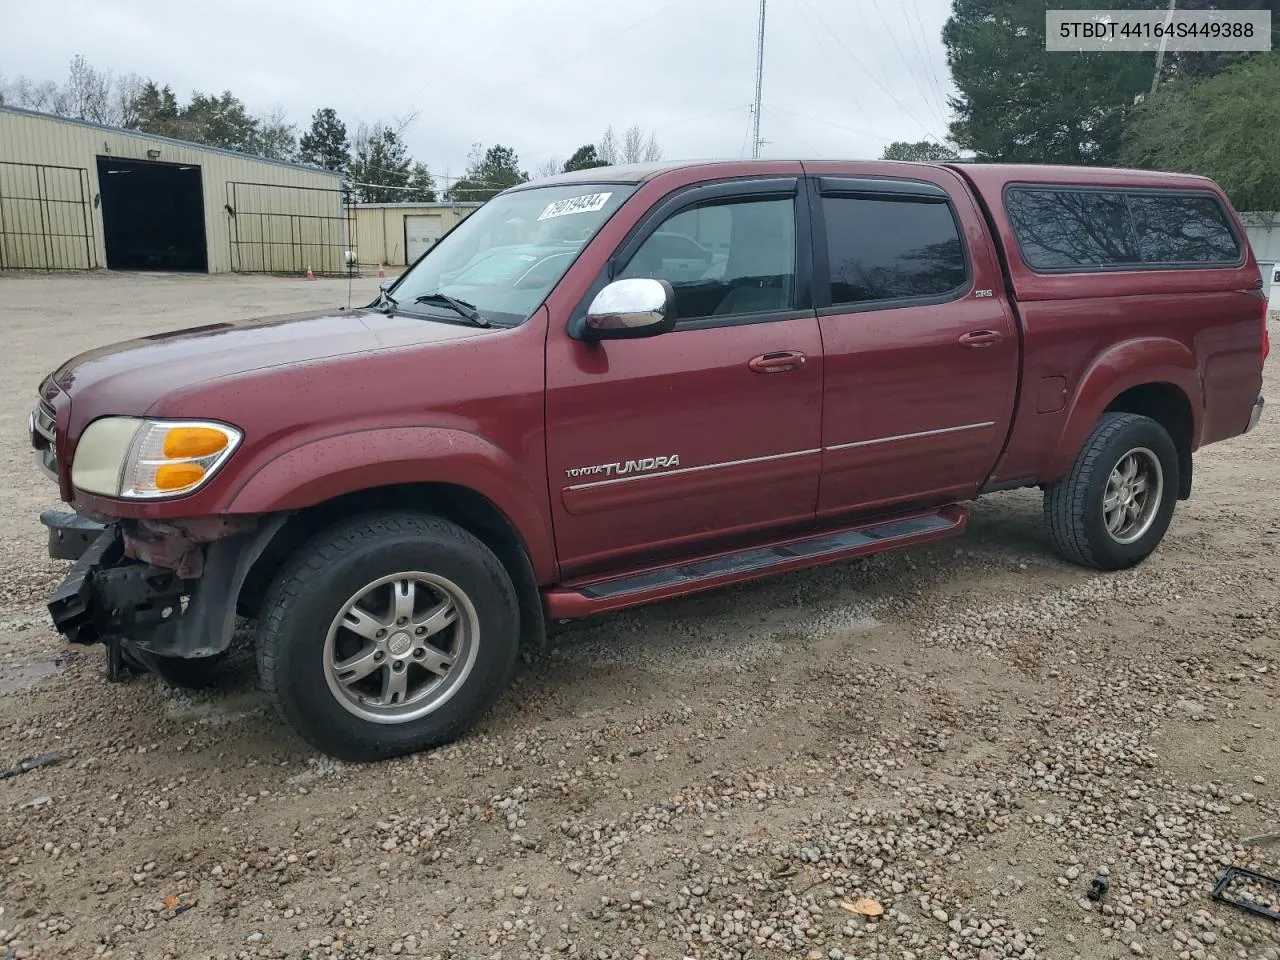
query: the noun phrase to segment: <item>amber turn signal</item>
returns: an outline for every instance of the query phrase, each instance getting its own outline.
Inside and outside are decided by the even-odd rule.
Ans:
[[[221,452],[228,444],[229,440],[224,432],[209,427],[195,426],[183,426],[170,429],[163,440],[163,456],[169,459],[194,459],[212,455]]]
[[[179,490],[197,483],[204,477],[206,471],[204,467],[196,463],[180,463],[163,464],[156,467],[154,483],[156,490]]]

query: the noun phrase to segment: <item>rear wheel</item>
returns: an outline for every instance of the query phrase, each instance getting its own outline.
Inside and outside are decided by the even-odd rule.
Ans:
[[[1045,489],[1044,511],[1056,549],[1066,558],[1079,564],[1105,570],[1123,569],[1139,563],[1149,555],[1161,541],[1171,521],[1179,486],[1178,459],[1175,445],[1164,427],[1151,418],[1129,413],[1105,413],[1089,437],[1066,479]]]
[[[519,620],[515,590],[504,568],[485,544],[446,520],[417,514],[385,514],[357,518],[328,530],[304,546],[272,585],[263,607],[258,648],[260,677],[283,715],[312,746],[344,760],[373,760],[430,748],[457,738],[488,708],[507,684],[518,652]]]

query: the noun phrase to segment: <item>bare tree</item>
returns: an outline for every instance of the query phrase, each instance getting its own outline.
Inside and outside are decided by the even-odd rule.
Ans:
[[[631,164],[638,163],[643,159],[645,145],[644,134],[639,124],[633,124],[624,131],[621,154],[623,162]]]
[[[607,165],[618,164],[620,151],[618,141],[613,126],[608,126],[596,147],[597,157]]]
[[[278,107],[271,112],[254,118],[255,132],[251,139],[251,152],[267,158],[291,161],[295,160],[297,155],[297,131],[295,126],[287,122],[286,116],[282,108]]]
[[[19,77],[0,91],[4,102],[54,115],[85,120],[112,126],[126,126],[137,119],[137,101],[145,82],[134,73],[115,79],[110,71],[98,71],[80,54],[70,61],[66,83],[60,86],[50,81],[36,83],[26,77]]]
[[[647,162],[654,162],[663,159],[663,153],[656,139],[655,133],[651,130],[644,149],[643,160]]]
[[[131,129],[136,127],[139,117],[138,102],[146,83],[144,79],[135,73],[129,73],[118,78],[112,92],[112,100],[116,114],[114,122],[118,126]]]
[[[26,77],[20,76],[9,84],[5,92],[5,100],[20,107],[45,112],[52,112],[59,95],[59,90],[53,82],[47,81],[37,84]]]
[[[107,123],[110,104],[110,75],[98,72],[82,55],[78,54],[72,58],[68,72],[68,81],[61,94],[60,114],[99,123]]]
[[[558,175],[561,171],[561,163],[558,158],[553,156],[538,167],[535,172],[535,176],[540,178]]]
[[[392,122],[384,125],[394,130],[397,136],[403,139],[410,128],[416,121],[420,115],[420,111],[414,110],[399,117],[393,118]],[[479,144],[474,144],[473,149],[479,146]]]
[[[608,128],[597,146],[597,154],[600,160],[610,164],[619,163],[633,164],[643,162],[652,162],[662,159],[662,151],[653,131],[649,132],[647,139],[643,130],[639,124],[631,124],[624,132],[620,143],[614,133],[612,125]]]

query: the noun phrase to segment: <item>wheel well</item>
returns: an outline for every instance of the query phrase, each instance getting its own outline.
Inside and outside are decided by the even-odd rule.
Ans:
[[[456,523],[490,548],[507,570],[516,589],[521,613],[521,643],[539,647],[545,642],[545,625],[541,596],[523,540],[515,526],[490,500],[470,489],[452,484],[434,483],[387,486],[356,491],[295,512],[273,538],[248,573],[237,600],[238,613],[255,618],[273,578],[290,555],[315,534],[337,522],[362,513],[399,509],[430,513]]]
[[[1193,418],[1191,404],[1184,392],[1174,384],[1162,382],[1139,385],[1123,392],[1108,405],[1107,411],[1138,414],[1155,420],[1163,426],[1173,440],[1177,451],[1179,471],[1179,499],[1184,500],[1190,496],[1192,484],[1192,446]]]

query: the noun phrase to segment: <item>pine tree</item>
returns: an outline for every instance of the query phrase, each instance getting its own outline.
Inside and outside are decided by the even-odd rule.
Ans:
[[[299,160],[332,171],[345,171],[351,162],[351,152],[346,127],[333,108],[325,107],[314,112],[312,119],[311,128],[300,137],[299,144]]]
[[[595,144],[587,144],[578,148],[566,162],[563,168],[564,172],[589,169],[600,167],[608,165],[598,155]]]
[[[372,128],[362,127],[357,136],[355,151],[348,168],[348,175],[353,187],[353,195],[356,202],[382,203],[403,201],[413,173],[407,147],[396,130],[378,123]]]
[[[500,145],[495,145],[482,152],[481,144],[476,144],[473,148],[466,173],[449,190],[450,199],[458,201],[485,201],[506,189],[529,179],[528,174],[520,170],[518,157],[513,148]]]

